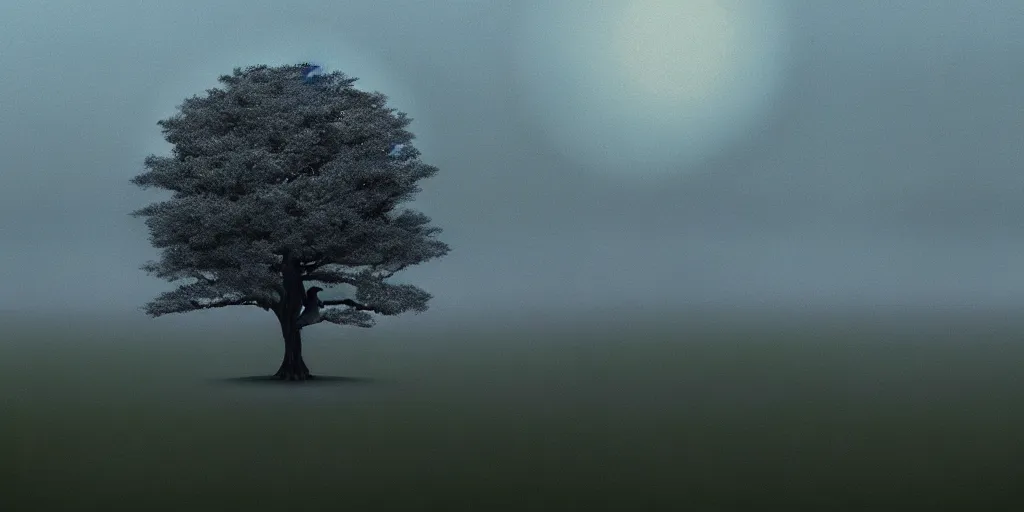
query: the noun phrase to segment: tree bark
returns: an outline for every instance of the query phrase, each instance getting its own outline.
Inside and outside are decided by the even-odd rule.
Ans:
[[[304,362],[302,355],[301,331],[293,322],[285,321],[281,325],[284,338],[285,350],[283,360],[280,367],[274,376],[282,380],[297,381],[307,380],[313,377],[308,368]]]
[[[281,326],[285,347],[284,357],[281,365],[275,376],[283,380],[298,381],[311,379],[310,373],[302,358],[301,326],[297,322],[305,292],[300,275],[299,263],[286,251],[282,259],[282,272],[284,296],[276,313]]]

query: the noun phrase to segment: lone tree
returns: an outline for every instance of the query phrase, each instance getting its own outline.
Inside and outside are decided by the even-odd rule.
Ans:
[[[422,212],[396,208],[419,192],[418,181],[436,174],[438,168],[422,163],[406,128],[412,119],[386,106],[386,95],[354,89],[356,79],[337,72],[310,77],[307,63],[278,67],[252,66],[218,78],[223,86],[185,100],[175,115],[158,123],[173,148],[171,156],[147,156],[144,172],[131,181],[142,188],[154,187],[174,192],[170,199],[144,207],[132,214],[146,219],[152,245],[162,251],[161,258],[142,266],[148,273],[180,285],[143,307],[150,317],[230,306],[255,306],[276,314],[286,347],[276,378],[302,381],[312,377],[302,357],[301,328],[322,322],[371,328],[375,316],[426,311],[430,294],[412,285],[386,282],[399,270],[447,254],[449,247],[434,237],[439,231]],[[355,288],[355,298],[321,301],[316,294],[322,289],[311,282],[327,287],[347,285]]]

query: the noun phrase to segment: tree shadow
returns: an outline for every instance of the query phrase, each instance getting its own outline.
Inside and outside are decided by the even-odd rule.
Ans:
[[[369,378],[325,375],[314,375],[306,380],[298,381],[283,380],[271,375],[259,375],[255,376],[246,376],[212,379],[211,382],[222,384],[232,384],[241,385],[246,384],[288,386],[317,386],[360,385],[371,384],[378,381]]]

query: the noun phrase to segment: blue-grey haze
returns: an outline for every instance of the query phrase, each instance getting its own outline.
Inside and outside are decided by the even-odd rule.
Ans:
[[[459,312],[490,315],[521,308],[574,308],[714,303],[1014,304],[1024,298],[1023,174],[1024,106],[1024,9],[1018,1],[785,1],[790,52],[781,89],[758,126],[697,168],[614,181],[569,162],[531,127],[513,77],[511,24],[525,4],[502,2],[271,2],[86,3],[6,1],[0,9],[0,279],[0,308],[130,311],[168,286],[136,270],[154,255],[142,222],[127,213],[162,195],[138,190],[129,183],[147,154],[168,152],[155,121],[170,115],[184,98],[216,85],[215,78],[237,66],[310,60],[364,79],[360,84],[392,95],[393,105],[410,114],[424,160],[442,171],[425,184],[416,206],[432,216],[454,251],[447,257],[404,272],[402,278],[432,291],[435,319]]]

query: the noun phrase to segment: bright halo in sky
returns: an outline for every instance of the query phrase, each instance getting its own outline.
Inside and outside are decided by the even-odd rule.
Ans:
[[[645,171],[682,171],[733,144],[765,117],[782,78],[786,45],[780,8],[774,0],[542,0],[520,6],[515,29],[515,86],[524,103],[528,123],[540,130],[554,147],[589,169],[606,173],[633,175]]]

